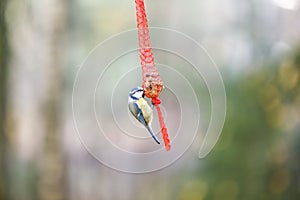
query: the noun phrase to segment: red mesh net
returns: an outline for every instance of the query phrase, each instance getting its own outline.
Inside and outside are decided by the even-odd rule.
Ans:
[[[163,138],[166,150],[169,151],[171,147],[170,142],[168,135],[167,129],[165,125],[162,113],[160,107],[159,108],[160,100],[157,98],[153,98],[152,101],[154,104],[157,110],[159,118],[160,125]],[[156,101],[159,101],[159,103],[154,102]]]
[[[140,49],[140,57],[142,69],[142,77],[143,81],[142,86],[144,90],[145,96],[149,98],[152,98],[152,102],[155,106],[157,110],[162,134],[166,150],[169,151],[171,146],[170,145],[170,141],[168,137],[168,133],[164,121],[159,105],[160,104],[159,95],[163,88],[163,84],[159,74],[155,66],[150,40],[150,36],[148,27],[148,23],[144,4],[144,0],[135,0],[136,6],[136,13],[138,33],[138,41]]]
[[[136,6],[137,25],[138,31],[138,39],[140,50],[140,57],[142,69],[143,85],[144,90],[145,94],[146,97],[151,98],[158,97],[163,88],[163,84],[159,74],[155,66],[150,40],[150,36],[148,27],[148,23],[145,10],[144,1],[142,0],[135,0]]]

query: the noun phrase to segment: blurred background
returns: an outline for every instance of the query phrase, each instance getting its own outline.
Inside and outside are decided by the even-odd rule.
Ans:
[[[227,115],[222,135],[212,152],[203,160],[197,160],[198,148],[190,148],[186,154],[172,166],[157,172],[139,175],[120,173],[102,165],[87,153],[76,136],[72,119],[71,100],[73,82],[79,66],[90,51],[100,42],[114,34],[136,27],[134,1],[97,0],[0,0],[0,174],[0,199],[6,200],[63,199],[101,199],[110,200],[161,199],[196,200],[275,199],[293,200],[300,199],[300,11],[300,0],[212,0],[208,1],[190,0],[146,0],[146,7],[150,26],[170,28],[183,32],[192,37],[206,48],[217,64],[225,82],[227,97]]]

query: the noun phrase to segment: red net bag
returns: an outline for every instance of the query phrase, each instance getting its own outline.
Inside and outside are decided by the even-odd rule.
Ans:
[[[152,51],[150,40],[150,36],[148,27],[148,23],[144,4],[144,0],[135,0],[136,8],[136,13],[138,33],[138,40],[140,51],[140,58],[142,69],[142,88],[143,86],[145,96],[152,99],[152,102],[155,106],[157,110],[161,129],[162,134],[166,150],[169,151],[171,146],[166,126],[165,125],[163,117],[161,110],[159,106],[160,103],[159,96],[163,88],[163,83],[154,62],[154,57]]]

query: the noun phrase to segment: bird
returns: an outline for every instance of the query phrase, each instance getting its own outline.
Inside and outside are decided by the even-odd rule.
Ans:
[[[144,97],[144,91],[142,87],[135,87],[130,91],[128,99],[128,105],[129,109],[132,114],[139,122],[145,126],[145,127],[149,132],[154,140],[159,144],[161,144],[160,143],[158,139],[153,132],[152,127],[151,129],[151,124],[153,116],[153,111],[152,109],[147,102]]]

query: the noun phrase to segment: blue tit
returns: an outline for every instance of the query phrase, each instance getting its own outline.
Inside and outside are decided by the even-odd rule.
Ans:
[[[137,120],[144,125],[151,135],[155,141],[159,144],[160,144],[159,140],[158,139],[154,134],[151,128],[151,124],[153,116],[153,111],[144,98],[144,92],[143,88],[139,87],[137,87],[132,89],[129,95],[128,102],[128,106],[130,111]]]

